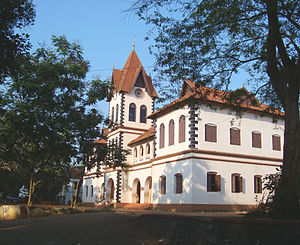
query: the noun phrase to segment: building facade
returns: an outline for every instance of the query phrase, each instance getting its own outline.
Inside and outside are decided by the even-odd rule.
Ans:
[[[122,70],[113,69],[112,80],[114,90],[109,101],[109,116],[118,126],[112,130],[108,131],[107,142],[117,142],[120,146],[132,150],[127,160],[128,168],[124,169],[115,169],[104,167],[99,170],[93,169],[86,173],[83,183],[83,202],[92,203],[106,201],[129,207],[136,203],[147,204],[159,209],[194,210],[221,210],[246,209],[255,205],[266,195],[262,187],[262,183],[264,176],[275,173],[282,163],[283,150],[284,116],[282,112],[272,109],[261,103],[243,87],[233,93],[226,92],[201,86],[196,88],[195,83],[187,80],[183,82],[182,90],[179,98],[155,112],[154,103],[157,96],[150,77],[146,73],[134,50],[133,50]]]

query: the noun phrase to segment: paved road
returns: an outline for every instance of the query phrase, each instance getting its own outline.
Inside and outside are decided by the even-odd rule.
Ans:
[[[137,215],[131,214],[119,214],[111,212],[103,212],[99,213],[83,213],[61,216],[53,216],[25,219],[0,221],[0,245],[7,245],[59,245],[112,245],[116,244],[125,245],[165,244],[160,239],[159,235],[151,234],[147,233],[140,229],[139,230],[135,224]]]

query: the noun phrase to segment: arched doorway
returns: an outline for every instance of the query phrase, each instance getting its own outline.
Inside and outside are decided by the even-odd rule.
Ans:
[[[152,178],[150,175],[146,180],[144,190],[144,203],[151,203],[152,193]]]
[[[114,182],[112,178],[110,178],[107,183],[107,190],[106,199],[114,199]]]
[[[133,183],[132,192],[132,203],[140,203],[140,190],[141,188],[139,179],[136,178]]]

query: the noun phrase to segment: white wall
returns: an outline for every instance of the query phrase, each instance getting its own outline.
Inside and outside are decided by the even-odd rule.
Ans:
[[[197,148],[207,150],[213,150],[221,152],[226,152],[246,154],[250,155],[271,157],[278,158],[282,158],[283,154],[284,121],[282,119],[277,121],[277,123],[272,122],[272,117],[268,116],[261,117],[256,114],[247,112],[241,118],[237,118],[234,114],[230,116],[230,111],[227,109],[221,109],[213,110],[206,105],[202,105],[198,114],[199,119],[198,128],[198,143]],[[217,143],[205,141],[205,124],[210,123],[217,125]],[[239,146],[230,144],[230,128],[233,127],[239,128],[241,133],[241,145]],[[260,131],[262,138],[262,148],[252,148],[252,131]],[[272,150],[272,134],[277,134],[281,136],[281,151],[276,151]]]
[[[189,126],[188,128],[189,122],[189,117],[188,110],[189,112],[188,106],[184,106],[184,108],[179,108],[158,118],[157,117],[156,128],[156,155],[157,157],[189,149]],[[186,135],[185,136],[185,142],[179,143],[179,119],[181,115],[185,115],[185,127],[186,125],[185,131]],[[174,145],[169,146],[169,123],[172,118],[174,121]],[[165,147],[160,149],[159,147],[160,137],[160,127],[162,123],[164,124],[165,128]]]

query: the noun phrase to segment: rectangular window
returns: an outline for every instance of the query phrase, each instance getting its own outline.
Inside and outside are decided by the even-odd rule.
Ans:
[[[161,176],[160,179],[160,194],[166,194],[166,176]]]
[[[242,188],[243,188],[242,184],[243,180],[240,174],[232,174],[232,192],[234,193],[238,193],[242,192]]]
[[[272,135],[272,149],[276,151],[281,151],[281,140],[279,135]]]
[[[88,186],[86,186],[86,197],[88,197]]]
[[[214,172],[211,172],[207,173],[207,192],[217,192],[221,191],[221,175],[218,175]]]
[[[182,174],[179,173],[175,175],[175,193],[177,194],[181,194],[182,192],[182,183],[183,179],[182,178]]]
[[[206,124],[205,127],[205,141],[212,142],[217,142],[217,126],[208,124]]]
[[[230,128],[230,144],[233,145],[241,145],[240,138],[240,129],[236,128]]]
[[[257,148],[262,148],[261,137],[261,133],[257,132],[252,132],[252,147]]]
[[[258,175],[254,176],[254,193],[262,193],[262,177]]]

